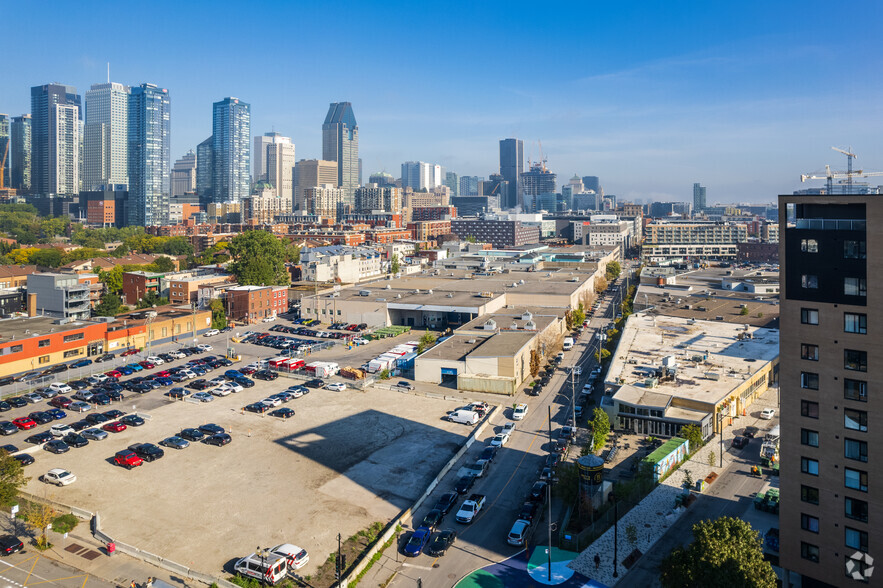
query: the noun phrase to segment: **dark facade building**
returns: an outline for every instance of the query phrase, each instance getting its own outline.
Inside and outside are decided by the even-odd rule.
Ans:
[[[736,244],[737,248],[737,261],[741,262],[760,263],[779,263],[779,243],[749,242],[742,242]]]
[[[598,176],[583,176],[582,179],[583,185],[585,190],[591,190],[600,193],[601,189],[600,180]]]
[[[143,84],[131,89],[128,112],[128,168],[129,180],[128,224],[135,226],[163,225],[168,223],[171,166],[170,159],[170,98],[168,90],[152,84]]]
[[[31,87],[31,192],[38,194],[57,193],[67,183],[57,181],[56,177],[63,173],[59,165],[72,164],[69,159],[78,152],[78,145],[73,145],[73,141],[78,140],[77,136],[62,132],[67,127],[56,122],[60,116],[57,107],[62,106],[76,107],[78,120],[82,121],[82,101],[74,86],[54,84]]]
[[[524,200],[527,201],[529,197],[535,197],[544,194],[555,194],[557,185],[556,182],[557,175],[548,170],[543,163],[536,163],[531,165],[530,170],[520,174],[521,186]]]
[[[323,160],[338,162],[338,186],[352,190],[358,187],[360,175],[359,166],[359,146],[358,127],[352,107],[351,102],[331,103],[322,127],[323,147]]]
[[[28,113],[18,117],[13,117],[11,127],[11,135],[10,156],[12,160],[11,169],[11,187],[15,189],[21,194],[30,193],[32,176],[31,153],[32,131],[32,117]]]
[[[196,192],[200,204],[204,206],[213,201],[213,137],[211,136],[197,146]]]
[[[26,202],[34,206],[40,215],[45,216],[68,216],[72,218],[79,218],[79,195],[75,196],[66,196],[47,194],[38,194],[34,193],[26,197]]]
[[[520,177],[524,171],[523,140],[508,138],[500,141],[500,175],[508,183],[505,193],[501,193],[501,206],[506,209],[514,208],[522,203]]]
[[[462,196],[451,198],[451,203],[456,207],[458,216],[477,216],[482,213],[489,212],[492,208],[496,208],[498,205],[496,197],[480,196]]]
[[[510,208],[504,204],[504,199],[509,190],[509,182],[500,174],[491,174],[488,180],[483,180],[478,183],[478,192],[479,196],[483,196],[494,197],[498,199],[502,208]]]
[[[781,332],[780,378],[781,456],[780,558],[782,567],[803,575],[803,587],[860,585],[848,571],[862,573],[868,566],[863,554],[877,554],[883,545],[883,472],[874,449],[883,445],[883,423],[875,394],[878,370],[883,370],[883,336],[877,330],[883,323],[883,290],[872,276],[883,276],[883,233],[873,229],[883,224],[883,203],[877,195],[791,196],[779,196],[779,207],[787,210],[780,220]]]
[[[691,205],[687,202],[652,202],[649,206],[649,218],[662,218],[674,215],[680,215],[686,217],[691,215]]]
[[[540,228],[535,226],[525,226],[519,221],[472,219],[452,219],[451,224],[451,231],[462,239],[473,238],[478,242],[484,242],[491,243],[494,248],[516,247],[527,244],[538,243],[540,239]]]
[[[457,216],[457,208],[454,206],[435,206],[431,207],[415,207],[412,211],[412,222],[443,220],[454,218]]]

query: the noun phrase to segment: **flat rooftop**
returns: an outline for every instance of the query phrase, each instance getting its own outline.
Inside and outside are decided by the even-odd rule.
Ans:
[[[651,392],[715,405],[727,397],[733,390],[777,358],[779,354],[779,330],[734,324],[721,321],[698,320],[640,312],[629,317],[607,373],[605,385],[613,389],[626,385]],[[663,358],[673,355],[677,364],[677,373],[674,380],[661,381],[654,389],[645,388],[645,379],[652,377],[655,370],[662,367]],[[704,362],[696,358],[703,355],[707,356]]]
[[[420,356],[420,359],[431,359],[451,361],[465,361],[466,356],[483,344],[490,337],[479,337],[472,335],[453,335]]]
[[[37,316],[33,317],[19,317],[0,320],[0,342],[6,343],[13,340],[20,340],[32,337],[45,336],[49,334],[74,330],[99,323],[94,321],[84,320],[71,321],[64,324],[58,324],[59,317]]]
[[[531,315],[531,321],[536,324],[536,329],[541,332],[547,328],[554,320],[563,318],[565,314],[565,309],[534,307],[527,308],[523,307],[507,308],[488,313],[476,318],[457,329],[458,331],[471,330],[482,330],[487,321],[493,319],[497,329],[510,329],[514,323],[518,329],[524,329],[528,321],[522,318],[528,311]]]
[[[502,331],[490,337],[469,355],[475,357],[514,357],[517,351],[523,347],[536,337],[538,333],[537,331]]]

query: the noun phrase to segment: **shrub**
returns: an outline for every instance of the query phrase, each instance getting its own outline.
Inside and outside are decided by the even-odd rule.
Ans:
[[[56,517],[52,522],[52,529],[58,533],[64,534],[69,532],[75,528],[78,524],[80,520],[74,515],[69,513]]]

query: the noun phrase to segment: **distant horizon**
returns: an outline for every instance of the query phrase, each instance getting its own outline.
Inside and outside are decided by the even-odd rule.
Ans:
[[[460,175],[488,176],[499,171],[499,139],[514,137],[524,140],[525,166],[543,153],[560,186],[575,174],[598,176],[605,191],[624,201],[692,201],[693,182],[708,187],[707,202],[771,203],[781,194],[825,185],[821,180],[800,183],[800,174],[846,169],[845,157],[830,147],[850,148],[857,154],[856,169],[883,170],[883,109],[878,99],[883,81],[867,73],[880,70],[883,52],[871,41],[883,16],[883,5],[865,0],[847,15],[829,10],[828,3],[711,5],[694,1],[672,6],[592,6],[581,4],[543,7],[521,2],[460,3],[430,19],[404,2],[303,5],[275,2],[237,8],[241,18],[230,18],[232,2],[155,3],[135,14],[129,6],[91,2],[70,11],[42,11],[29,2],[6,5],[7,46],[25,48],[6,61],[0,111],[15,117],[30,111],[30,88],[53,81],[74,86],[83,98],[92,84],[106,84],[108,61],[111,81],[133,86],[148,82],[170,90],[172,164],[211,134],[211,104],[232,95],[252,105],[252,137],[273,131],[292,138],[297,160],[321,158],[321,126],[330,102],[351,101],[359,127],[364,182],[372,172],[385,171],[399,178],[401,162],[419,160],[438,164]],[[34,32],[65,39],[63,52],[53,43],[34,43]],[[102,31],[121,39],[102,43]],[[335,36],[323,24],[334,23]]]

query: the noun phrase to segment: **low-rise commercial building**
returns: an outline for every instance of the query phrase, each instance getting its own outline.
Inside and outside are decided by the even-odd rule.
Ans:
[[[384,268],[384,254],[377,250],[365,247],[327,246],[329,247],[315,247],[302,250],[301,255],[301,262],[303,270],[303,278],[309,281],[343,283],[352,284],[382,275]]]
[[[225,304],[228,318],[237,323],[252,324],[259,322],[265,318],[276,316],[288,310],[287,286],[248,286],[234,286],[226,289]]]
[[[474,239],[480,242],[490,242],[495,248],[514,247],[540,242],[540,229],[536,227],[529,227],[518,221],[456,218],[451,220],[451,231],[462,239]]]

